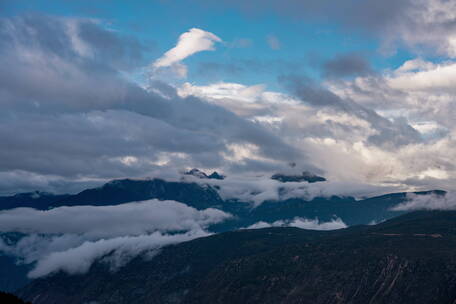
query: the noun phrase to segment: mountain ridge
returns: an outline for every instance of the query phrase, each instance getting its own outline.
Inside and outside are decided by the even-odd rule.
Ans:
[[[148,262],[139,258],[112,274],[100,264],[94,265],[90,272],[80,276],[69,276],[63,273],[34,281],[18,293],[25,299],[35,299],[35,304],[76,303],[95,301],[99,303],[130,303],[133,298],[136,303],[364,303],[452,303],[456,298],[456,244],[456,211],[410,213],[374,226],[358,226],[332,231],[311,231],[294,228],[271,228],[228,232],[167,247],[157,256]]]

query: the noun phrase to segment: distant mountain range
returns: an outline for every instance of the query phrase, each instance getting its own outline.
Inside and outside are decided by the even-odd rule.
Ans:
[[[37,304],[122,303],[280,303],[312,303],[407,304],[454,303],[456,296],[456,212],[444,212],[433,211],[410,213],[373,226],[358,226],[332,231],[312,231],[293,228],[274,228],[228,232],[166,247],[155,258],[147,260],[139,257],[113,274],[105,264],[95,263],[87,274],[71,276],[63,273],[34,281],[20,291],[19,295]]]
[[[296,217],[317,218],[323,221],[329,221],[336,217],[341,219],[348,225],[366,224],[383,221],[403,213],[389,210],[394,206],[405,201],[408,193],[396,193],[360,200],[350,197],[316,197],[310,200],[299,198],[294,198],[278,201],[266,201],[254,209],[251,203],[237,200],[224,200],[220,197],[217,187],[193,182],[171,181],[155,178],[157,179],[127,179],[113,180],[100,187],[85,190],[73,195],[56,195],[40,192],[25,193],[6,197],[0,197],[0,211],[20,207],[29,207],[42,210],[63,206],[92,205],[97,206],[116,205],[136,201],[140,201],[152,199],[179,201],[199,210],[210,208],[216,208],[230,213],[236,216],[233,220],[225,223],[221,226],[214,227],[215,231],[219,232],[248,226],[259,221],[271,222],[283,219],[290,219]],[[433,190],[435,191],[417,192],[417,194],[428,194],[433,193],[443,196],[444,191]]]
[[[21,207],[28,207],[43,210],[64,206],[92,205],[99,206],[116,205],[136,201],[141,201],[153,199],[178,201],[199,210],[210,208],[216,208],[232,214],[232,218],[221,223],[212,225],[208,230],[218,233],[245,228],[260,222],[272,224],[277,221],[291,220],[297,217],[307,219],[317,219],[322,222],[327,222],[338,219],[348,226],[378,223],[405,213],[391,210],[391,208],[407,200],[407,193],[395,193],[361,200],[357,200],[352,197],[316,197],[310,200],[306,200],[302,198],[294,198],[278,201],[266,201],[254,208],[251,203],[237,200],[223,200],[219,194],[217,186],[202,183],[178,181],[169,181],[156,178],[154,179],[127,179],[113,180],[98,188],[88,189],[73,195],[58,195],[42,192],[37,192],[17,194],[12,196],[0,197],[0,210],[4,210]],[[25,274],[30,270],[31,265],[16,265],[12,257],[0,253],[0,290],[13,291],[23,286],[29,282]],[[210,175],[201,175],[199,171],[191,170],[192,174],[202,179],[206,179],[224,177],[215,172]],[[271,178],[279,179],[283,182],[290,182],[294,177],[280,175]],[[433,193],[439,195],[445,195],[443,191],[418,192],[417,195]],[[306,178],[312,178],[313,183],[318,181],[316,176],[303,173]],[[319,234],[312,231],[312,235]]]

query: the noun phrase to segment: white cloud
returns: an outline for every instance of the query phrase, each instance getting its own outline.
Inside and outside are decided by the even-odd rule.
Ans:
[[[141,254],[146,254],[149,258],[158,253],[159,248],[167,245],[174,244],[209,235],[207,232],[201,230],[178,234],[168,235],[157,232],[147,235],[118,237],[109,239],[103,239],[92,242],[88,241],[79,246],[62,251],[53,252],[39,260],[34,269],[27,275],[31,278],[36,278],[48,275],[58,271],[63,271],[72,274],[81,274],[87,272],[92,264],[97,260],[104,257],[101,261],[108,264],[113,271],[126,264],[133,258]]]
[[[412,193],[407,195],[407,201],[404,202],[393,207],[392,210],[399,211],[404,211],[427,210],[456,210],[456,192],[450,192],[443,195],[434,194],[424,195],[417,195]]]
[[[98,259],[108,255],[104,260],[114,269],[123,265],[132,258],[144,252],[157,249],[165,245],[188,240],[209,234],[206,229],[212,224],[219,223],[232,216],[217,209],[208,209],[200,211],[178,202],[150,200],[113,206],[85,206],[63,207],[42,211],[29,208],[19,208],[0,212],[0,232],[18,232],[27,234],[16,242],[8,245],[0,241],[0,250],[6,253],[17,257],[27,264],[37,262],[36,267],[30,272],[29,277],[39,277],[60,270],[70,273],[82,273],[88,270],[91,264]]]
[[[319,183],[311,188],[326,187],[327,191],[319,189],[322,194],[334,193],[357,196],[379,194],[391,191],[418,190],[413,186],[401,184],[402,181],[417,178],[421,180],[437,176],[430,169],[443,165],[447,162],[451,143],[443,141],[426,144],[420,143],[399,146],[392,144],[386,149],[369,141],[372,136],[380,136],[378,126],[382,127],[383,121],[376,126],[365,116],[335,108],[315,108],[286,94],[268,91],[258,86],[250,87],[234,83],[217,83],[205,86],[197,86],[186,83],[177,91],[183,96],[194,95],[231,110],[237,114],[261,125],[282,137],[286,142],[309,155],[309,160],[298,165],[311,164],[324,171],[323,175],[329,179],[331,183]],[[227,146],[228,151],[224,153],[225,160],[239,165],[251,160],[267,163],[269,172],[283,170],[285,164],[255,157],[257,155],[255,146],[233,144]],[[222,188],[222,193],[226,192],[260,204],[263,198],[277,199],[276,186],[259,191],[257,183],[250,190],[245,189],[250,182],[234,186]],[[416,126],[426,137],[445,129],[433,120],[410,121],[411,125]],[[301,197],[311,197],[308,190],[297,188],[287,193]],[[413,67],[410,63],[403,71],[416,70],[417,66],[430,66],[426,64],[415,62]],[[388,136],[403,136],[398,129],[390,135],[383,135],[383,140],[388,141]],[[415,162],[425,154],[426,161]],[[399,119],[398,123],[391,125],[395,128],[402,126]],[[345,92],[334,90],[343,97]],[[347,97],[358,100],[356,95]],[[244,181],[246,176],[237,178]],[[266,179],[263,184],[271,183]],[[442,147],[446,148],[439,152]]]
[[[219,37],[212,33],[197,28],[193,28],[186,32],[181,34],[175,47],[171,49],[153,63],[155,69],[167,67],[171,67],[180,77],[185,77],[187,73],[187,67],[180,62],[186,58],[198,52],[205,51],[211,51],[215,50],[214,44],[222,41]]]
[[[303,229],[312,230],[333,230],[345,228],[348,226],[339,218],[334,219],[328,222],[321,222],[317,219],[308,219],[297,217],[293,218],[295,219],[289,220],[279,220],[272,223],[269,223],[261,221],[254,224],[245,229],[257,229],[273,227],[295,227]]]
[[[435,64],[430,62],[413,60],[404,63],[396,72],[393,76],[387,78],[387,82],[390,87],[394,89],[410,91],[431,91],[435,92],[439,90],[443,90],[455,92],[454,84],[456,80],[456,62],[448,62],[440,64]]]
[[[88,206],[60,207],[49,210],[42,211],[30,208],[19,208],[10,210],[0,211],[0,232],[14,232],[48,234],[68,233],[73,234],[83,234],[92,238],[98,238],[131,235],[137,235],[157,231],[168,232],[206,228],[210,225],[227,219],[229,215],[217,209],[208,209],[200,211],[179,202],[170,201],[149,200],[145,201],[111,206]]]
[[[248,202],[253,203],[254,208],[260,205],[265,201],[278,201],[293,198],[301,198],[307,200],[311,200],[316,197],[347,196],[352,196],[356,198],[362,198],[374,196],[397,190],[393,185],[373,185],[368,183],[351,181],[347,182],[335,181],[329,181],[312,183],[304,182],[290,182],[284,183],[271,179],[271,175],[267,173],[244,173],[239,174],[232,174],[228,176],[223,180],[204,180],[205,183],[213,185],[218,187],[220,196],[224,199],[237,199],[243,202]],[[301,174],[303,170],[292,168],[283,168],[277,167],[277,172],[283,172],[286,174]],[[195,182],[203,182],[200,180],[194,179]]]

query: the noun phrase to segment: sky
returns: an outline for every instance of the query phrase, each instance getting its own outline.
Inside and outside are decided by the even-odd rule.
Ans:
[[[176,180],[183,171],[196,167],[209,172],[216,170],[230,177],[231,183],[269,177],[275,173],[295,174],[307,171],[327,177],[329,190],[350,195],[436,189],[455,190],[456,126],[456,0],[343,0],[339,1],[319,0],[210,1],[206,0],[81,1],[3,0],[0,4],[0,156],[0,195],[36,190],[70,194],[115,178],[163,177]]]

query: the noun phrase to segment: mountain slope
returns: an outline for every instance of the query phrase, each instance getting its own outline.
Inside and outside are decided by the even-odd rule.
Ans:
[[[6,196],[0,197],[0,210],[12,209],[20,207],[28,207],[43,210],[45,210],[57,203],[71,196],[66,194],[62,195],[55,195],[50,193],[35,191],[36,192],[23,193],[19,193],[12,196]]]
[[[87,189],[75,195],[59,195],[45,194],[37,192],[21,194],[8,197],[0,197],[0,210],[10,209],[20,207],[31,207],[36,209],[45,210],[50,208],[62,206],[91,205],[97,206],[121,204],[126,202],[139,201],[151,199],[168,200],[175,200],[181,202],[198,209],[203,209],[219,205],[223,202],[215,189],[209,186],[194,183],[166,181],[161,179],[147,179],[143,180],[127,179],[120,179],[111,181],[98,188]]]
[[[93,205],[99,206],[106,205],[116,205],[141,200],[156,199],[181,201],[197,209],[217,208],[234,215],[231,219],[210,227],[211,232],[224,232],[250,226],[260,222],[272,223],[276,221],[292,220],[296,217],[327,222],[339,217],[347,226],[379,222],[403,214],[404,212],[391,211],[390,208],[406,200],[407,193],[390,194],[358,201],[351,197],[317,197],[309,201],[301,198],[296,198],[279,201],[266,201],[254,209],[251,203],[232,200],[222,200],[218,193],[216,188],[195,183],[173,182],[158,179],[144,180],[123,179],[112,181],[99,188],[88,189],[74,195],[55,195],[37,192],[0,198],[0,209],[9,209],[19,207],[31,207],[42,210],[62,206]],[[34,265],[16,265],[14,258],[3,255],[0,251],[0,278],[8,278],[0,280],[0,290],[13,291],[25,285],[28,281],[25,274]],[[420,194],[426,194],[431,192],[424,192]],[[14,276],[9,274],[14,272]]]
[[[453,303],[456,298],[456,212],[421,212],[405,215],[375,226],[360,226],[329,232],[306,231],[294,228],[275,228],[229,232],[164,248],[160,254],[151,260],[136,259],[115,273],[110,272],[103,264],[97,263],[86,275],[70,276],[63,273],[34,281],[19,293],[26,299],[35,299],[35,303],[81,303],[93,301],[100,303],[200,303],[429,303]]]
[[[0,303],[7,304],[30,304],[30,302],[25,302],[20,299],[12,294],[7,293],[3,292],[0,291]]]

